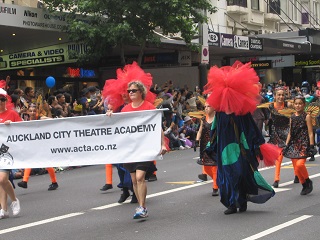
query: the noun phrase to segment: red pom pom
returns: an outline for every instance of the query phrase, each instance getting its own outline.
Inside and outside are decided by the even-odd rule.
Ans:
[[[237,115],[245,115],[250,111],[252,114],[260,100],[260,97],[259,93],[262,85],[259,82],[259,78],[253,68],[251,68],[251,63],[243,64],[237,61],[233,66],[227,66],[219,68],[215,66],[210,69],[208,75],[208,83],[206,84],[204,93],[207,94],[211,93],[207,100],[207,101],[217,112],[224,112],[228,114],[234,113]]]
[[[272,144],[266,143],[261,145],[260,146],[260,151],[263,157],[263,161],[265,166],[274,166],[275,164],[275,162],[279,156],[282,150],[282,149]]]

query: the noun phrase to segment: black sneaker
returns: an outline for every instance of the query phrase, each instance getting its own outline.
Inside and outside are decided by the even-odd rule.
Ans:
[[[272,186],[275,188],[278,188],[279,184],[279,181],[275,181]]]
[[[157,181],[157,176],[155,174],[151,174],[148,179],[148,183],[149,182]]]
[[[131,203],[138,203],[137,197],[136,197],[135,193],[132,194],[132,198],[130,202]]]
[[[18,183],[18,186],[22,188],[27,188],[28,187],[27,182],[23,181],[22,181]]]
[[[99,190],[104,191],[106,191],[113,188],[112,184],[106,184]]]
[[[53,183],[49,185],[48,191],[55,190],[58,188],[58,184],[57,183]]]
[[[226,215],[228,215],[232,214],[237,213],[237,208],[235,207],[229,207],[228,209],[224,211],[225,216]]]
[[[299,179],[298,176],[295,176],[293,183],[299,183]]]
[[[198,178],[203,181],[207,181],[207,175],[205,174],[200,174],[199,173]]]
[[[315,161],[315,157],[313,156],[311,156],[309,160],[310,161]]]
[[[217,189],[213,189],[212,196],[219,196],[219,190]]]
[[[125,202],[130,195],[129,192],[123,192],[121,195],[119,201],[118,199],[118,203],[122,203]]]

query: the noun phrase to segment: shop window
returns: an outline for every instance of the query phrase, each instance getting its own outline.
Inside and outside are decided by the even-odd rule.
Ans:
[[[279,15],[281,14],[280,1],[281,0],[269,0],[268,3],[268,11],[269,13],[273,13]]]
[[[247,0],[227,0],[227,5],[230,6],[235,5],[247,8]]]
[[[251,0],[251,9],[256,10],[260,10],[259,4],[259,0]]]

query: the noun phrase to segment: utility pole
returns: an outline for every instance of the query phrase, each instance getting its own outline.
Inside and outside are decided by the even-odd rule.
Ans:
[[[205,23],[201,24],[199,24],[199,33],[201,48],[201,57],[199,67],[199,86],[202,91],[203,91],[203,87],[207,84],[207,76],[209,61],[209,55],[208,36],[208,25]]]

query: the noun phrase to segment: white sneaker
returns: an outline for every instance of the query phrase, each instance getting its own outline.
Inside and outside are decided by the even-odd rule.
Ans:
[[[20,203],[17,197],[16,200],[17,201],[13,201],[10,206],[12,210],[14,216],[18,215],[19,214],[21,209],[20,208]]]
[[[181,150],[185,149],[185,147],[181,146],[178,148]]]
[[[185,147],[186,149],[190,149],[191,147],[187,145]]]
[[[2,209],[0,211],[0,219],[4,219],[9,217],[9,212]]]

